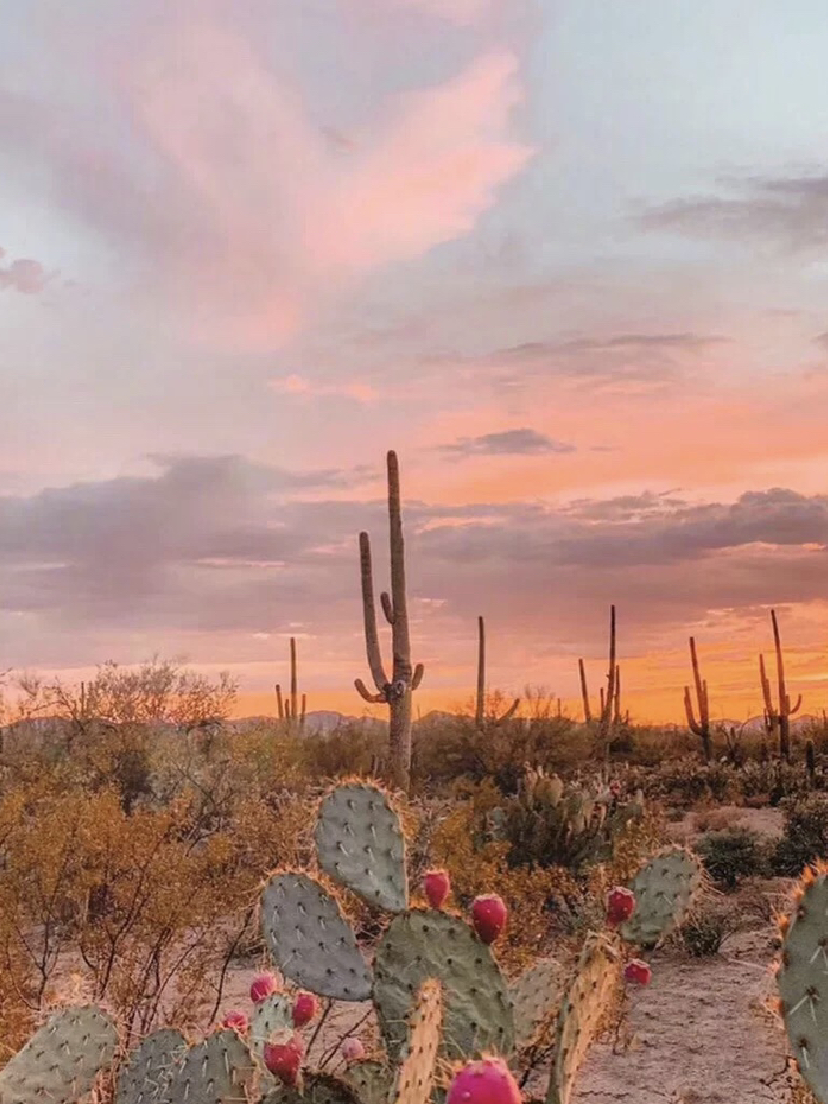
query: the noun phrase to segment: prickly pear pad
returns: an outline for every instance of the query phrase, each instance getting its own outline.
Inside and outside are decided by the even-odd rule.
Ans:
[[[255,1007],[250,1026],[249,1041],[250,1051],[261,1067],[260,1075],[268,1088],[278,1086],[278,1081],[267,1069],[264,1062],[264,1052],[266,1044],[272,1041],[281,1041],[274,1038],[282,1033],[291,1038],[294,1032],[292,1021],[292,999],[285,993],[273,992]]]
[[[274,874],[266,884],[262,899],[262,923],[268,948],[283,974],[300,986],[318,995],[356,1003],[371,997],[371,974],[357,946],[353,931],[344,919],[335,899],[315,880],[301,873]]]
[[[254,1063],[247,1046],[233,1029],[224,1029],[211,1035],[201,1043],[190,1048],[180,1068],[173,1077],[168,1097],[164,1099],[164,1104],[214,1104],[248,1104],[249,1093],[255,1074]]]
[[[578,960],[575,976],[561,1006],[558,1017],[556,1049],[551,1068],[546,1104],[568,1104],[578,1069],[592,1042],[620,979],[622,958],[617,936],[610,936],[592,931],[587,937]]]
[[[405,860],[405,840],[397,812],[392,807],[386,794],[376,786],[360,783],[348,783],[334,788],[324,798],[319,807],[315,834],[318,860],[323,870],[343,886],[351,890],[369,904],[393,912],[403,912],[408,906],[408,891]]]
[[[426,909],[414,909],[394,918],[377,946],[374,962],[374,1002],[389,1058],[396,1063],[404,1053],[408,1035],[407,1025],[415,1006],[420,986],[431,977],[440,980],[443,990],[443,1025],[439,1056],[451,1060],[475,1057],[485,1051],[507,1054],[512,1050],[514,1039],[513,1017],[506,982],[489,948],[481,942],[468,925],[444,912]]]
[[[120,1071],[114,1104],[167,1104],[170,1085],[188,1049],[187,1040],[180,1031],[169,1028],[162,1028],[145,1037],[131,1054],[125,1066]]]
[[[93,1088],[98,1074],[113,1062],[119,1041],[117,1029],[111,1017],[96,1006],[88,1005],[55,1012],[0,1072],[0,1101],[4,1104],[28,1104],[42,1100],[57,1104],[73,1104]]]
[[[387,1104],[391,1097],[391,1091],[393,1083],[393,1075],[390,1067],[379,1061],[370,1059],[352,1063],[343,1077],[353,1089],[358,1097],[361,1104]]]
[[[303,1076],[303,1084],[301,1093],[297,1088],[281,1087],[268,1094],[261,1100],[260,1104],[361,1104],[354,1091],[344,1080],[329,1074],[321,1073],[308,1073]]]
[[[627,941],[646,948],[654,947],[681,923],[705,881],[700,859],[686,848],[674,846],[656,855],[640,869],[631,887],[637,901],[632,916],[620,928],[621,935]]]
[[[538,1033],[557,1011],[563,995],[566,978],[564,967],[553,957],[547,957],[538,960],[527,968],[510,986],[515,1029],[515,1044],[517,1048],[527,1047],[534,1043]]]
[[[801,895],[796,909],[788,924],[783,926],[783,940],[780,966],[777,981],[782,1013],[790,1045],[803,1079],[822,1104],[828,1103],[828,883],[823,869],[816,878],[807,872],[800,887]]]
[[[431,979],[422,986],[409,1027],[406,1053],[397,1071],[394,1095],[395,1104],[427,1104],[430,1100],[441,1033],[442,1015],[442,997],[440,981]]]

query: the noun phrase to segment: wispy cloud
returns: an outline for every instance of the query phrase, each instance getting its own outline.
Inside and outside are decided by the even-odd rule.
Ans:
[[[464,437],[454,442],[437,446],[438,450],[456,459],[464,459],[477,456],[525,456],[575,452],[575,446],[567,443],[555,440],[544,434],[529,428],[516,429],[492,432],[474,437]]]
[[[363,382],[356,381],[331,384],[315,383],[300,375],[293,374],[269,381],[270,388],[278,393],[307,399],[326,396],[343,396],[364,404],[375,402],[378,396],[376,389]]]
[[[35,294],[41,292],[45,287],[48,280],[48,274],[40,262],[32,259],[20,258],[4,263],[6,251],[0,247],[0,290],[9,289],[25,294]]]

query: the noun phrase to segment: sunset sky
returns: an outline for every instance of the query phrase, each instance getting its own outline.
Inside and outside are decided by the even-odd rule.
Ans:
[[[420,710],[463,702],[474,689],[477,614],[488,621],[490,686],[519,694],[527,682],[577,701],[577,656],[584,656],[595,699],[606,664],[608,610],[616,602],[624,703],[638,719],[680,719],[693,632],[716,716],[742,719],[761,710],[756,654],[772,649],[769,607],[779,612],[791,688],[809,714],[828,706],[828,20],[824,0],[429,0],[0,0],[0,666],[83,678],[101,661],[140,662],[156,652],[240,676],[243,712],[273,711],[272,684],[287,681],[288,636],[296,635],[308,707],[363,712],[352,679],[369,678],[362,637],[357,532],[371,532],[378,586],[389,581],[384,452],[396,448],[401,465],[414,660],[426,663]]]

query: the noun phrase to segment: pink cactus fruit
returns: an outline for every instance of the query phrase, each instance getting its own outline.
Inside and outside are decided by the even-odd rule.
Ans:
[[[351,1036],[345,1039],[342,1044],[341,1048],[341,1052],[346,1062],[353,1062],[362,1060],[365,1056],[365,1049],[362,1042],[359,1038]]]
[[[639,959],[632,959],[626,966],[624,972],[625,981],[643,985],[649,984],[652,976],[652,970],[648,963]]]
[[[635,909],[635,897],[632,891],[624,887],[615,886],[608,895],[606,917],[609,925],[615,927],[629,919]]]
[[[451,886],[449,874],[444,870],[440,869],[427,871],[423,878],[423,887],[425,895],[433,909],[439,910],[450,894]]]
[[[476,896],[472,906],[472,922],[474,929],[484,944],[490,944],[497,939],[505,928],[508,914],[506,906],[500,896],[493,894]]]
[[[250,996],[253,1003],[257,1004],[263,1001],[272,993],[276,990],[277,986],[276,979],[273,974],[265,973],[254,978],[250,990]]]
[[[449,1089],[447,1104],[520,1104],[521,1099],[520,1090],[517,1083],[504,1061],[498,1058],[486,1057],[467,1065],[457,1073]]]
[[[303,1042],[298,1035],[294,1035],[289,1041],[281,1043],[266,1043],[264,1049],[264,1062],[270,1073],[277,1077],[286,1085],[293,1086],[297,1084],[304,1048]]]
[[[301,991],[297,994],[292,1011],[292,1019],[295,1027],[303,1027],[313,1019],[316,1014],[318,1007],[317,999],[314,994],[306,991]]]
[[[222,1022],[222,1027],[234,1029],[241,1034],[247,1033],[248,1027],[248,1017],[244,1012],[237,1010],[231,1010],[224,1018]]]

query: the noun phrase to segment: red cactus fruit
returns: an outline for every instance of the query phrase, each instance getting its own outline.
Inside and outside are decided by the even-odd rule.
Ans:
[[[248,1029],[248,1018],[245,1013],[237,1010],[231,1010],[227,1014],[222,1022],[222,1027],[234,1029],[242,1034],[246,1033]]]
[[[638,959],[633,959],[626,966],[624,972],[625,981],[643,985],[649,984],[652,976],[652,971],[649,965],[645,961]]]
[[[365,1049],[361,1040],[356,1037],[348,1037],[343,1042],[341,1046],[341,1052],[346,1062],[350,1062],[359,1061],[365,1057]]]
[[[453,1081],[448,1093],[447,1104],[520,1104],[521,1098],[519,1086],[502,1059],[486,1057],[480,1060],[471,1062],[458,1072]]]
[[[280,1043],[267,1043],[264,1048],[264,1062],[270,1073],[277,1077],[285,1084],[289,1086],[295,1086],[297,1082],[303,1054],[303,1044],[301,1038],[295,1034],[288,1042]]]
[[[632,891],[626,888],[615,886],[608,895],[606,916],[608,924],[614,927],[619,925],[629,919],[635,909],[635,897]]]
[[[495,894],[476,896],[472,906],[472,921],[474,929],[484,943],[490,944],[499,937],[506,925],[507,917],[507,908],[500,896]]]
[[[313,1019],[316,1014],[318,1007],[317,999],[314,994],[306,991],[301,991],[297,994],[292,1011],[292,1019],[294,1026],[298,1028],[304,1026]]]
[[[273,974],[267,973],[256,976],[251,985],[250,996],[253,1003],[257,1004],[264,1000],[277,989],[277,984],[276,979]]]
[[[440,909],[450,893],[451,887],[449,874],[444,870],[429,870],[423,877],[423,888],[430,905],[434,909]]]

